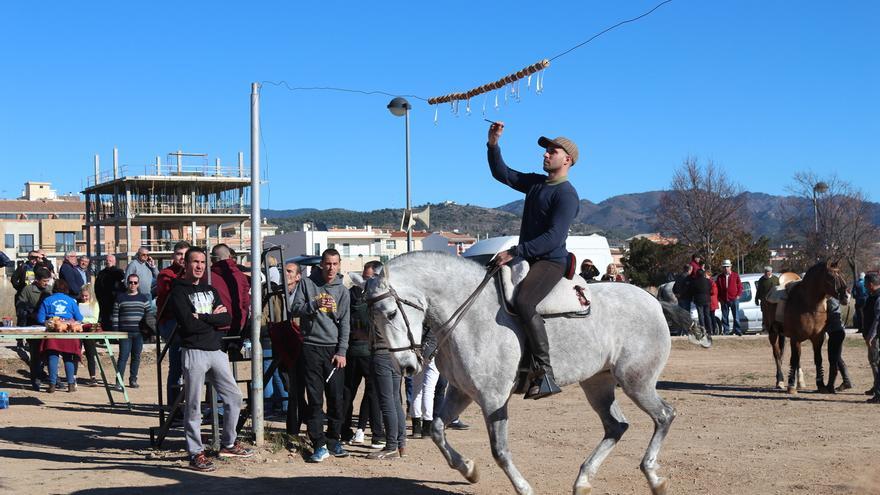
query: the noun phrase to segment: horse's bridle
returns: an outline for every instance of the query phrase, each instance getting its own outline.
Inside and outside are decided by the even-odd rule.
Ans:
[[[405,347],[391,348],[381,348],[390,352],[412,350],[416,355],[419,363],[423,363],[423,357],[421,353],[422,345],[416,343],[411,328],[406,312],[404,310],[403,305],[407,305],[424,313],[427,310],[418,304],[400,297],[394,289],[389,286],[387,292],[372,298],[365,300],[372,314],[372,306],[377,302],[389,298],[393,298],[404,320],[410,345]]]
[[[372,315],[372,306],[377,302],[389,298],[393,298],[404,320],[410,345],[406,347],[392,348],[386,348],[391,352],[411,350],[415,353],[420,364],[430,361],[442,343],[447,339],[489,281],[500,271],[501,265],[491,265],[483,280],[464,302],[454,311],[452,315],[445,323],[435,330],[437,338],[437,344],[429,356],[423,356],[421,352],[423,345],[416,344],[407,315],[402,305],[407,305],[425,313],[426,309],[418,304],[400,297],[389,283],[388,291],[375,297],[366,300],[370,312]]]

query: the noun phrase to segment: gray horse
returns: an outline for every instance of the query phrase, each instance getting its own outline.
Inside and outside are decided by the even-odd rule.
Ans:
[[[590,285],[593,313],[585,318],[550,317],[546,323],[555,375],[560,385],[579,383],[590,404],[599,415],[604,428],[604,437],[582,465],[573,488],[574,494],[589,494],[592,488],[590,481],[629,426],[615,398],[615,385],[619,384],[626,395],[652,418],[655,429],[640,466],[654,494],[666,493],[668,481],[657,475],[659,450],[675,416],[675,410],[657,394],[656,383],[670,353],[670,334],[658,301],[645,291],[629,284],[604,283]],[[473,460],[464,458],[447,442],[444,427],[472,402],[476,402],[482,410],[489,434],[492,454],[519,494],[532,494],[532,488],[514,465],[508,445],[508,401],[512,394],[525,341],[516,319],[502,308],[496,287],[490,283],[479,295],[452,332],[441,336],[436,363],[451,385],[439,415],[435,415],[431,431],[432,438],[450,465],[473,484],[479,478]],[[437,330],[454,314],[470,292],[480,284],[486,272],[482,266],[470,260],[438,253],[416,252],[392,259],[381,276],[371,279],[366,286],[373,321],[388,339],[394,358],[404,373],[411,374],[422,369],[418,351],[423,326]]]

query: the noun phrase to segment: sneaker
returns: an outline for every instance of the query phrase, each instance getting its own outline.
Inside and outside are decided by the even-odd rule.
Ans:
[[[348,457],[349,453],[343,447],[342,442],[336,442],[330,450],[330,452],[334,457],[341,458]]]
[[[376,460],[396,459],[401,457],[401,456],[398,450],[386,450],[384,449],[379,451],[373,452],[367,455],[367,459]]]
[[[386,446],[386,442],[381,440],[373,440],[371,443],[370,447],[373,449],[382,449]]]
[[[315,450],[313,454],[307,459],[307,462],[314,463],[319,463],[325,460],[325,459],[329,458],[330,454],[325,446],[321,446]]]
[[[114,385],[109,388],[113,391],[119,392],[123,392],[124,390],[122,385],[118,383]]]
[[[214,463],[206,456],[204,452],[201,452],[191,457],[189,464],[190,468],[196,471],[203,472],[209,472],[217,470]]]
[[[90,377],[90,378],[84,381],[84,385],[90,387],[96,387],[98,386],[98,382],[96,377]]]
[[[459,419],[455,419],[455,420],[448,424],[446,428],[454,430],[467,430],[471,427],[469,425],[464,423]]]
[[[239,441],[237,439],[234,444],[230,447],[222,447],[219,452],[219,457],[236,457],[243,458],[252,457],[255,453],[253,449],[247,447]]]
[[[357,429],[352,439],[350,439],[348,443],[352,445],[360,445],[364,444],[364,430],[360,429]]]

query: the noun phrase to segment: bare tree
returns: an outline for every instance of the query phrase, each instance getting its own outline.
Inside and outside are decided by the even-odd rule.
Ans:
[[[867,201],[864,193],[835,175],[822,179],[812,172],[798,172],[793,179],[793,184],[787,189],[794,194],[784,205],[785,222],[789,233],[802,247],[805,257],[812,262],[822,259],[847,262],[855,279],[861,266],[867,263],[871,246],[879,231],[872,218],[871,204]]]
[[[709,266],[714,266],[713,259],[722,246],[737,244],[745,231],[747,222],[745,199],[739,186],[730,181],[723,170],[710,161],[704,166],[699,165],[695,158],[688,158],[674,173],[669,191],[662,196],[658,211],[658,227],[666,233],[678,238],[680,242],[692,250],[703,254]]]

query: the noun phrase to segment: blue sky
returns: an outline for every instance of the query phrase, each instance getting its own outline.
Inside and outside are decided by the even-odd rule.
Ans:
[[[472,88],[559,53],[611,25],[648,10],[660,1],[546,2],[445,2],[422,7],[420,2],[293,2],[231,3],[167,2],[9,3],[0,8],[0,146],[4,179],[0,197],[16,197],[26,180],[51,180],[60,192],[80,191],[97,152],[106,168],[117,145],[122,163],[137,168],[179,148],[235,163],[239,150],[249,154],[249,83],[284,80],[295,87],[328,86],[430,97]],[[613,195],[666,188],[673,172],[687,155],[716,162],[745,189],[781,195],[797,170],[833,173],[862,187],[875,202],[880,199],[873,187],[880,178],[880,4],[868,1],[673,1],[640,21],[623,26],[556,60],[546,72],[544,94],[527,93],[495,111],[491,95],[486,117],[507,123],[502,146],[508,164],[521,170],[540,170],[539,135],[566,136],[579,143],[581,158],[571,175],[581,197],[597,202]],[[268,185],[263,188],[263,206],[279,209],[310,207],[364,209],[404,206],[404,122],[386,111],[388,96],[319,91],[291,91],[267,84],[262,88],[263,166],[268,165]],[[472,114],[455,116],[443,105],[434,124],[435,108],[411,97],[412,195],[414,205],[445,200],[495,207],[521,197],[491,179],[486,165],[481,97],[472,100]]]

